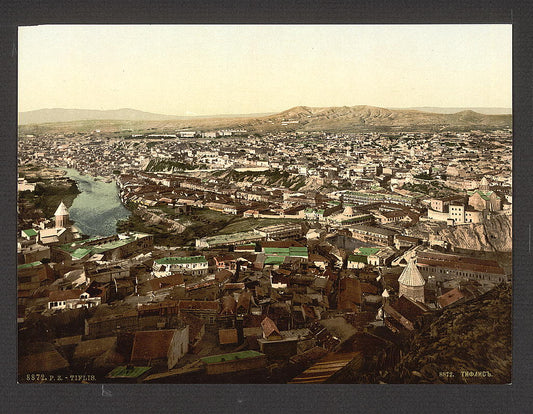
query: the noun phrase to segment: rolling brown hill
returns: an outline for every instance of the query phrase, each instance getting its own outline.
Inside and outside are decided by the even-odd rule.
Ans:
[[[512,115],[487,115],[468,110],[452,114],[433,113],[414,110],[396,110],[362,105],[350,107],[295,107],[283,112],[256,120],[259,125],[271,122],[296,126],[300,129],[307,130],[327,130],[331,129],[344,130],[355,128],[371,129],[382,127],[416,127],[425,126],[434,128],[439,127],[484,126],[511,126]]]

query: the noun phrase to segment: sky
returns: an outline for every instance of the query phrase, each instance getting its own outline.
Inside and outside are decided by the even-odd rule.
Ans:
[[[317,107],[366,105],[400,108],[429,106],[436,107],[512,107],[512,44],[511,25],[119,25],[44,25],[19,28],[18,40],[19,112],[47,108],[108,109],[130,108],[167,115],[203,115],[277,112],[301,105]]]

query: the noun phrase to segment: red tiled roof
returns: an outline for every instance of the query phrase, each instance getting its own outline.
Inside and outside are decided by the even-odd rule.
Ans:
[[[148,281],[151,291],[155,291],[175,286],[180,285],[184,283],[184,276],[180,274],[174,274],[169,276],[157,278],[154,278]]]
[[[218,271],[215,275],[215,279],[220,282],[222,282],[232,277],[233,275],[233,273],[231,271],[223,269],[223,270]]]
[[[417,265],[420,265],[421,269],[424,266],[433,266],[445,268],[476,272],[496,274],[505,274],[504,270],[500,267],[485,266],[477,264],[461,262],[459,261],[453,261],[435,260],[427,258],[417,258]]]
[[[445,307],[452,304],[465,297],[465,295],[457,288],[455,288],[438,297],[437,300],[439,304],[441,307]]]
[[[400,296],[396,301],[391,301],[389,304],[393,309],[408,320],[412,322],[414,321],[425,312],[423,303],[419,306],[404,296]]]
[[[245,284],[242,282],[238,282],[240,283],[228,283],[224,284],[224,289],[229,290],[236,290],[243,289],[245,288]]]
[[[238,343],[238,336],[237,329],[232,328],[234,329],[219,329],[218,334],[219,332],[219,342],[221,345],[228,344],[234,344]]]
[[[218,310],[220,304],[216,301],[203,301],[183,300],[178,301],[178,308],[182,310]]]
[[[276,333],[281,336],[280,332],[273,320],[267,317],[265,317],[261,323],[261,326],[263,330],[264,336],[267,338],[274,333]]]
[[[378,293],[378,288],[370,283],[362,282],[360,282],[361,292],[375,295]]]
[[[49,301],[64,301],[74,299],[79,299],[81,294],[83,293],[83,290],[79,289],[74,289],[70,290],[66,290],[52,291],[49,294]]]
[[[504,274],[504,270],[500,266],[497,261],[475,258],[472,257],[455,255],[430,252],[419,252],[417,255],[417,264],[437,266],[468,270],[476,272],[483,272],[497,274]]]
[[[238,309],[242,307],[246,311],[249,309],[252,295],[250,291],[243,291],[239,296],[239,297],[237,305],[237,309]]]
[[[175,332],[174,330],[159,330],[157,331],[139,331],[135,333],[131,357],[131,361],[143,361],[157,359],[167,358],[168,350]]]

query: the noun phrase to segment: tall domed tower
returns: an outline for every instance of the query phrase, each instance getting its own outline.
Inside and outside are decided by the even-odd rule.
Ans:
[[[413,257],[408,263],[398,280],[399,284],[399,296],[404,295],[410,299],[424,303],[425,302],[424,287],[426,282],[418,269]]]
[[[55,215],[55,227],[58,228],[66,228],[70,226],[69,213],[67,208],[63,202],[62,200],[56,211],[54,215]]]
[[[479,190],[484,191],[484,192],[489,191],[489,183],[485,176],[480,181],[479,186]]]

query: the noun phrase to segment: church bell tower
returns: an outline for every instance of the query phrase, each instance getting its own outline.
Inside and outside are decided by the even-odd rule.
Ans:
[[[58,228],[67,228],[70,226],[69,213],[67,208],[63,202],[62,200],[56,211],[54,215],[55,215],[55,227]]]

